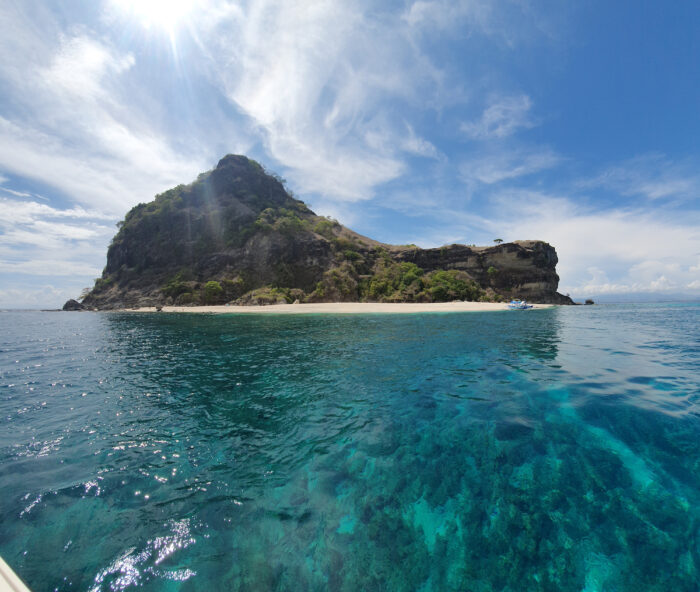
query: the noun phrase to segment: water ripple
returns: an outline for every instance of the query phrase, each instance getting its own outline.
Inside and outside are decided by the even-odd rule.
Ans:
[[[529,314],[267,317],[172,315],[1,313],[0,354],[0,486],[3,492],[0,537],[2,555],[34,589],[107,591],[128,589],[327,590],[694,590],[700,575],[700,427],[697,408],[700,391],[700,307],[602,306],[533,311]]]

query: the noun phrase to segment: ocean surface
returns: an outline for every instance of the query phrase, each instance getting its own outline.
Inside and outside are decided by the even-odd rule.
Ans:
[[[700,303],[585,306],[506,312],[394,315],[240,316],[236,315],[0,312],[0,553],[35,592],[52,590],[413,591],[698,592],[700,583]]]

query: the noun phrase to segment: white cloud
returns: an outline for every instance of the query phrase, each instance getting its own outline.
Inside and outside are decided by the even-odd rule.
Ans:
[[[479,140],[495,138],[503,138],[511,135],[521,129],[528,129],[534,127],[537,123],[530,117],[530,110],[533,104],[527,95],[519,95],[521,96],[502,97],[496,99],[484,110],[480,118],[473,122],[466,122],[461,125],[461,129],[468,137]]]
[[[0,81],[5,83],[7,91],[3,97],[9,107],[0,118],[0,168],[17,176],[39,181],[62,192],[73,200],[114,215],[121,215],[130,207],[177,183],[187,182],[211,164],[198,156],[193,157],[174,149],[171,140],[153,126],[147,110],[133,107],[135,90],[128,77],[136,62],[133,53],[117,50],[104,38],[99,40],[87,28],[74,28],[67,32],[60,30],[53,16],[40,4],[28,2],[0,8],[8,35],[0,43],[4,55],[12,55],[12,60],[4,60],[0,68]]]
[[[543,35],[551,39],[560,36],[564,27],[562,22],[558,22],[557,11],[542,11],[532,2],[524,2],[520,0],[414,0],[401,17],[411,27],[422,33],[438,33],[467,38],[479,36],[487,38],[503,46],[510,48],[521,42],[525,42]]]
[[[436,159],[440,157],[439,152],[435,145],[425,139],[418,136],[410,125],[407,125],[407,136],[401,141],[401,148],[406,152],[419,156]]]
[[[221,12],[216,21],[208,23],[199,38],[214,62],[219,81],[227,97],[259,127],[270,155],[288,169],[285,174],[302,193],[321,193],[338,200],[357,200],[371,198],[377,186],[398,176],[405,170],[400,151],[430,153],[430,144],[417,138],[405,138],[405,125],[385,118],[384,101],[427,101],[434,93],[436,70],[428,63],[403,29],[407,26],[401,21],[372,20],[365,16],[366,8],[361,2],[331,2],[320,0],[294,5],[274,0],[256,0],[237,11]]]
[[[426,188],[392,194],[391,208],[406,216],[421,216],[419,233],[397,236],[398,242],[414,242],[424,247],[434,247],[451,242],[484,245],[499,236],[507,241],[524,240],[544,240],[556,248],[559,260],[557,270],[560,277],[559,290],[582,298],[599,294],[642,292],[700,293],[700,212],[689,210],[677,213],[625,208],[599,209],[592,207],[584,200],[514,188],[498,189],[481,198],[487,205],[485,210],[467,209],[457,195],[434,195]]]
[[[525,150],[501,152],[475,158],[463,163],[460,168],[461,175],[468,182],[476,181],[486,184],[494,184],[506,180],[513,179],[533,174],[557,166],[563,159],[551,150]]]
[[[0,261],[0,273],[11,273],[17,275],[28,275],[37,277],[44,276],[55,278],[84,278],[84,282],[85,286],[92,284],[92,279],[100,276],[102,272],[101,268],[93,262],[87,261],[73,261],[62,258],[42,259],[31,259],[18,262],[8,261],[4,260]],[[70,297],[75,298],[78,296],[74,294]],[[4,255],[3,250],[0,249],[0,253]]]
[[[206,75],[255,127],[220,122],[205,147],[202,133],[187,142],[171,136],[171,130],[157,127],[169,90],[148,86],[156,95],[144,94],[142,61],[148,60],[142,45],[126,51],[117,45],[120,36],[98,35],[86,26],[74,25],[64,30],[47,6],[31,1],[0,8],[8,32],[0,47],[12,59],[0,64],[0,76],[12,91],[6,99],[17,107],[21,118],[4,113],[0,125],[0,168],[49,184],[82,203],[116,214],[168,187],[190,179],[213,163],[217,146],[244,151],[262,137],[266,152],[286,169],[284,174],[299,192],[350,201],[371,198],[378,186],[405,173],[405,154],[438,158],[437,148],[421,134],[398,119],[391,120],[398,104],[439,109],[441,101],[456,90],[446,89],[444,73],[430,61],[414,31],[441,12],[430,2],[414,2],[401,19],[364,0],[341,2],[314,0],[299,5],[276,0],[251,0],[246,3],[209,0],[193,11],[179,33],[191,35],[197,42],[186,62],[175,65],[195,85]],[[490,36],[512,7],[472,0],[454,3],[453,17]],[[487,112],[489,133],[504,134],[512,126],[526,126],[526,119],[513,119],[524,97],[507,98]],[[103,24],[115,31],[128,31],[130,15],[107,2]],[[528,12],[521,6],[515,6],[516,12]]]
[[[119,75],[133,66],[135,62],[133,54],[118,55],[112,52],[104,45],[84,35],[74,37],[63,37],[59,50],[53,57],[51,65],[40,73],[48,89],[55,93],[64,93],[72,99],[84,101],[88,98],[92,100],[105,99],[106,93],[103,83],[103,78],[107,75]]]
[[[90,211],[78,206],[67,209],[60,209],[52,207],[46,204],[32,201],[22,201],[0,197],[0,208],[4,211],[1,219],[0,217],[0,227],[11,226],[18,224],[34,222],[38,218],[67,218],[80,219],[103,220],[113,221],[114,217],[95,211]],[[31,197],[30,193],[16,192],[23,196]]]
[[[102,223],[109,218],[103,214],[89,211],[79,207],[64,209],[53,208],[45,204],[32,201],[21,201],[0,197],[0,211],[4,212],[0,218],[0,273],[5,273],[40,276],[84,278],[85,283],[99,275],[108,243],[115,229]]]
[[[545,240],[556,247],[559,258],[557,269],[561,278],[560,291],[583,295],[596,293],[659,291],[683,291],[695,280],[692,269],[700,250],[700,215],[696,212],[688,212],[683,216],[663,216],[658,213],[636,209],[593,210],[570,199],[523,191],[516,194],[510,192],[493,201],[497,214],[490,225],[492,232],[499,232],[508,240],[535,238]]]
[[[483,31],[491,31],[493,16],[493,3],[480,0],[418,0],[413,2],[403,16],[404,20],[412,27],[434,27],[440,29],[450,29],[460,25],[465,21]]]
[[[388,122],[375,121],[373,128],[365,132],[363,139],[367,147],[378,153],[402,152],[417,156],[434,159],[440,159],[441,155],[434,144],[416,134],[413,127],[405,123],[402,132],[399,126],[394,126]]]
[[[0,187],[0,191],[8,195],[12,195],[16,197],[27,198],[31,198],[35,197],[34,194],[28,192],[16,191],[8,188]]]
[[[700,199],[700,174],[698,174],[698,161],[674,162],[660,154],[647,154],[623,162],[610,167],[601,174],[591,179],[580,182],[581,186],[586,188],[595,187],[603,187],[627,196],[642,196],[650,200],[671,199],[696,200]]]
[[[130,207],[141,201],[148,201],[157,193],[184,180],[192,179],[201,168],[171,154],[170,158],[164,154],[169,150],[157,141],[153,142],[154,151],[149,153],[141,141],[135,141],[134,155],[147,154],[148,160],[131,163],[125,159],[115,158],[115,152],[127,154],[129,141],[128,136],[124,145],[111,145],[108,149],[112,154],[102,154],[99,146],[93,146],[95,153],[83,146],[79,148],[66,144],[59,136],[17,125],[0,116],[0,163],[15,174],[27,178],[34,179],[60,190],[80,202],[116,216],[121,215]]]

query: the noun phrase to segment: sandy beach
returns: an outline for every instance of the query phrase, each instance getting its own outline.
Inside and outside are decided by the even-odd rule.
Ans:
[[[446,303],[325,303],[303,304],[283,304],[260,306],[234,306],[230,305],[212,306],[164,306],[161,312],[170,313],[264,314],[360,314],[375,313],[388,314],[442,312],[469,312],[502,311],[508,310],[507,303],[457,302]],[[126,310],[130,312],[155,312],[156,308],[150,307]],[[534,308],[550,308],[556,305],[534,304]]]

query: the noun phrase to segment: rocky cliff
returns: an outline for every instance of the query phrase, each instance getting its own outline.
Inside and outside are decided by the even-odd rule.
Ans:
[[[213,304],[231,302],[246,304],[302,301],[406,301],[499,300],[517,297],[543,303],[571,303],[570,299],[557,293],[556,253],[553,247],[541,241],[521,241],[488,247],[449,246],[433,249],[383,244],[355,233],[334,220],[315,215],[305,204],[289,195],[280,179],[267,173],[259,164],[243,156],[225,156],[214,170],[201,174],[193,184],[179,186],[157,196],[153,202],[137,205],[127,214],[109,248],[105,270],[83,302],[86,307],[105,309],[168,304]]]

